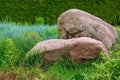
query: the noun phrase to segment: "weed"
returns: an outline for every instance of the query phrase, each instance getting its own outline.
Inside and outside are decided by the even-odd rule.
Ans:
[[[7,69],[9,65],[9,67],[12,66],[13,67],[18,63],[19,59],[19,55],[20,55],[18,50],[17,50],[15,45],[12,39],[8,38],[9,39],[6,39],[0,42],[0,53],[1,57],[0,55],[0,61],[2,68],[3,69],[7,67]]]

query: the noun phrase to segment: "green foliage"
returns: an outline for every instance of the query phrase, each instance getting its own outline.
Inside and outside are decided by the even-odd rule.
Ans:
[[[35,67],[36,66],[37,67],[42,66],[43,58],[43,57],[36,53],[34,53],[35,55],[30,56],[26,58],[25,59],[24,66]]]
[[[35,46],[35,44],[43,40],[42,37],[41,37],[35,32],[23,32],[25,33],[21,36],[15,37],[14,39],[15,45],[16,43],[17,47],[19,50],[21,54],[20,57],[21,55],[21,59],[24,58],[26,53]]]
[[[44,22],[40,17],[41,17],[45,20],[45,23],[50,24],[56,24],[57,19],[60,14],[69,9],[74,8],[80,9],[90,13],[101,18],[106,21],[114,25],[120,25],[120,10],[119,3],[120,5],[120,0],[75,0],[77,1],[73,0],[21,0],[0,0],[0,20],[2,20],[6,19],[8,21],[12,21],[22,23],[36,23],[36,18],[38,18],[37,22],[39,23]]]
[[[116,30],[118,34],[117,44],[120,45],[120,30],[119,25],[116,29]]]
[[[36,43],[42,41],[43,40],[37,33],[33,32],[25,32],[23,35],[23,40],[25,45],[24,46],[24,47],[27,51],[31,49]]]
[[[116,42],[113,48],[112,49],[113,52],[119,52],[120,48],[120,27],[119,29],[120,26],[116,26],[115,28],[118,34],[118,37]]]
[[[119,59],[120,53],[114,53],[114,56],[112,52],[108,52],[110,53],[110,58],[107,58],[102,55],[99,55],[97,58],[84,63],[78,64],[67,62],[68,63],[63,62],[59,62],[55,64],[48,69],[49,70],[49,74],[52,76],[55,76],[59,78],[59,77],[64,80],[118,80],[120,76],[119,77],[120,73],[120,63],[119,65],[120,57]]]
[[[7,23],[0,23],[0,42],[1,42],[8,38],[11,38],[14,43],[16,47],[16,48],[20,54],[19,57],[19,63],[17,64],[21,64],[23,62],[24,58],[25,57],[27,52],[35,46],[35,44],[43,40],[48,39],[54,38],[58,38],[57,26],[56,25],[52,26],[44,25],[40,26],[42,25],[19,25]],[[7,64],[5,61],[3,66],[5,66]],[[0,51],[1,52],[4,50]]]
[[[2,67],[3,68],[7,68],[5,67],[10,66],[15,67],[13,66],[17,65],[18,60],[19,62],[19,54],[20,56],[19,52],[16,47],[12,39],[6,39],[0,42],[0,64]]]
[[[92,64],[95,66],[95,70],[93,74],[92,72],[91,75],[89,74],[86,75],[90,75],[88,80],[90,79],[95,80],[102,80],[100,79],[105,80],[116,80],[116,78],[118,78],[120,74],[119,69],[120,71],[120,64],[119,63],[120,59],[113,58],[115,57],[113,56],[118,55],[119,54],[120,56],[120,53],[116,53],[113,55],[113,53],[111,52],[109,52],[111,58],[107,58],[103,56],[102,58],[101,56],[102,62],[103,63],[99,63],[95,62]],[[87,77],[88,79],[88,76]]]
[[[58,38],[59,38],[58,34],[58,30],[54,28],[55,29],[48,29],[43,31],[44,36],[45,34],[45,39],[49,39],[53,37]],[[55,34],[56,34],[56,35],[55,36]]]
[[[27,42],[35,42],[35,43],[43,40],[37,33],[33,32],[25,32],[24,35],[25,40],[27,40]]]
[[[10,79],[13,80],[60,80],[60,78],[56,77],[52,77],[45,73],[44,74],[41,68],[34,68],[30,69],[32,68],[21,67],[17,67],[12,70],[8,72],[4,72],[0,71],[0,79],[3,80],[7,79],[10,80]]]
[[[44,19],[45,18],[39,17],[37,18],[36,19],[36,23],[40,25],[44,25],[45,22]]]

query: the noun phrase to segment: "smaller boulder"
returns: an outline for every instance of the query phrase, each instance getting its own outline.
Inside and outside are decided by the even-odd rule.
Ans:
[[[72,61],[78,63],[79,63],[83,60],[92,59],[96,57],[100,52],[103,52],[105,56],[109,57],[107,56],[109,56],[107,52],[106,48],[103,43],[94,39],[87,37],[83,37],[79,38],[67,39],[52,39],[44,41],[38,43],[28,52],[26,56],[28,56],[26,57],[32,56],[36,54],[41,54],[39,55],[43,56],[44,60],[44,62],[55,62],[59,60],[63,60],[67,57],[69,56]]]

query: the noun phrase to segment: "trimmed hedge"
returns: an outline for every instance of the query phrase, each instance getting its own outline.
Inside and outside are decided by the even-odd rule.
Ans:
[[[24,23],[36,23],[36,18],[41,17],[45,19],[45,23],[48,24],[56,24],[58,16],[65,11],[69,9],[74,8],[80,9],[90,13],[101,18],[109,23],[111,23],[113,25],[120,25],[120,10],[119,3],[120,5],[120,0],[0,0],[0,20],[2,21],[4,20],[17,22]]]

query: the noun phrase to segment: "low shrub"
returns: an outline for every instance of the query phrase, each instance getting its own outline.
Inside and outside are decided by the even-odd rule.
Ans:
[[[36,19],[36,24],[43,25],[45,24],[44,18],[40,17],[39,17],[37,18]]]

